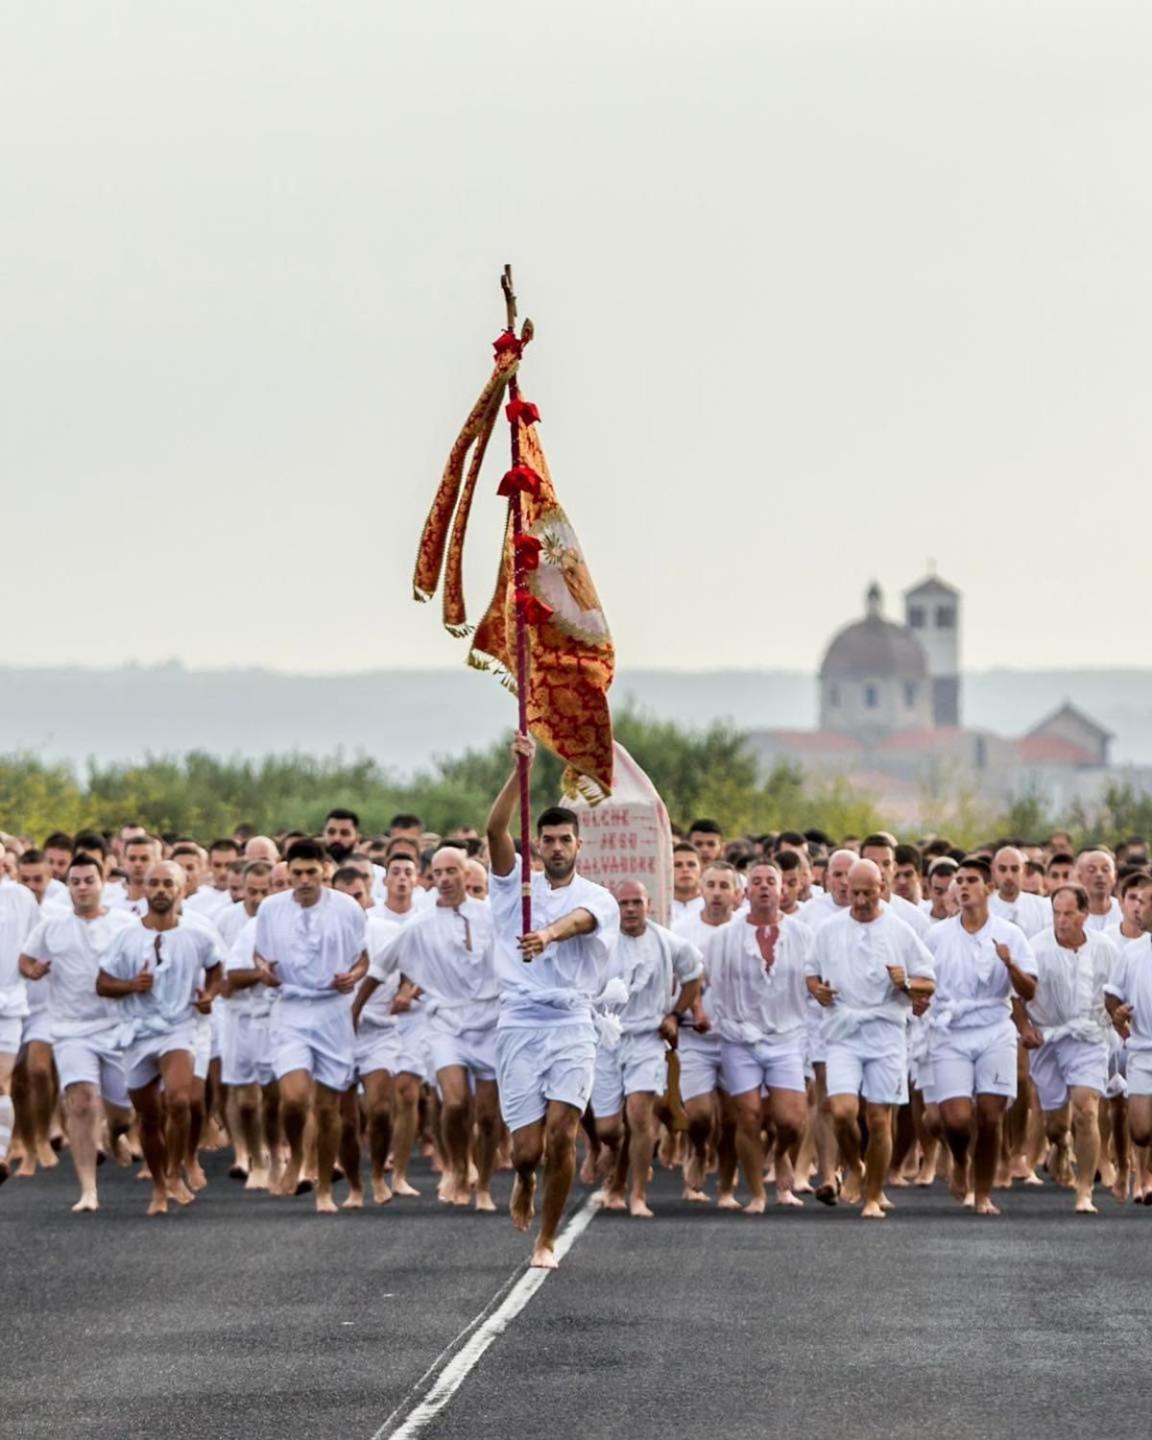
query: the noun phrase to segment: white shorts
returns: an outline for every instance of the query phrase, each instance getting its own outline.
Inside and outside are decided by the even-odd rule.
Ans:
[[[802,1051],[798,1045],[757,1046],[721,1040],[721,1059],[726,1091],[734,1096],[756,1091],[763,1097],[770,1089],[805,1093],[804,1060]]]
[[[126,1085],[129,1092],[142,1089],[160,1076],[160,1061],[163,1056],[178,1051],[187,1052],[194,1060],[197,1040],[195,1022],[189,1021],[175,1027],[168,1034],[143,1036],[127,1047],[123,1055],[123,1065]]]
[[[357,1032],[355,1057],[357,1074],[362,1078],[370,1073],[383,1071],[395,1076],[401,1052],[401,1043],[397,1024],[378,1026],[366,1021],[362,1017],[360,1027]]]
[[[595,1031],[590,1023],[565,1024],[534,1027],[511,1027],[497,1030],[497,1075],[502,1116],[509,1130],[514,1132],[544,1118],[549,1101],[561,1101],[583,1113],[588,1106],[592,1091],[597,1044]]]
[[[353,1085],[355,1072],[355,1033],[348,996],[338,995],[332,999],[310,1001],[297,998],[284,998],[279,1003],[273,1048],[273,1066],[277,1080],[294,1071],[304,1070],[317,1082],[334,1091],[344,1092]]]
[[[889,1105],[902,1105],[908,1102],[908,1067],[906,1051],[903,1045],[888,1052],[866,1053],[848,1044],[830,1043],[827,1048],[826,1077],[828,1095],[848,1094],[861,1095],[867,1102]]]
[[[826,1046],[823,1036],[822,1009],[818,1007],[816,1013],[812,1013],[810,1008],[807,1019],[807,1060],[812,1065],[826,1062]]]
[[[714,1033],[702,1036],[686,1028],[680,1030],[678,1049],[680,1057],[680,1094],[684,1103],[717,1090],[727,1090],[724,1080],[719,1039]]]
[[[625,1097],[635,1093],[664,1094],[667,1082],[666,1045],[660,1034],[642,1032],[622,1035],[617,1050],[611,1051],[597,1045],[591,1104],[593,1114],[599,1119],[617,1114],[623,1107]]]
[[[210,1060],[222,1060],[223,1046],[223,1032],[228,1022],[227,1012],[228,1002],[215,1002],[208,1018],[210,1025]]]
[[[1127,1070],[1127,1085],[1129,1097],[1152,1097],[1152,1051],[1141,1050],[1139,1051],[1128,1051]]]
[[[14,1017],[0,1018],[0,1054],[18,1055],[21,1049],[22,1035],[26,1017],[18,1016]]]
[[[276,1077],[272,1062],[269,1017],[241,1011],[231,1013],[221,1026],[222,1053],[221,1058],[221,1079],[223,1084],[231,1086],[247,1086],[255,1084],[263,1087],[273,1083]]]
[[[397,1025],[399,1048],[394,1074],[405,1073],[415,1075],[423,1082],[429,1083],[435,1077],[430,1065],[428,1038],[428,1019],[420,1010],[400,1013]]]
[[[1018,1037],[1014,1026],[1009,1022],[994,1025],[931,1031],[929,1041],[930,1064],[932,1075],[932,1099],[937,1103],[984,1094],[1015,1100],[1017,1095],[1017,1059]]]
[[[427,1043],[430,1068],[434,1074],[448,1067],[464,1067],[475,1080],[492,1081],[496,1079],[496,1031],[494,1026],[455,1033],[440,1029],[433,1024],[428,1028]]]
[[[1066,1104],[1070,1087],[1086,1087],[1103,1094],[1108,1084],[1108,1049],[1106,1041],[1090,1042],[1064,1036],[1029,1052],[1030,1071],[1041,1109],[1047,1112],[1059,1110]]]
[[[63,1092],[71,1085],[81,1083],[95,1085],[106,1103],[124,1109],[130,1108],[123,1057],[114,1045],[115,1031],[105,1031],[94,1035],[57,1040],[53,1047],[60,1087]]]
[[[1108,1080],[1105,1094],[1108,1099],[1124,1097],[1128,1094],[1127,1071],[1129,1052],[1124,1042],[1114,1029],[1110,1029],[1108,1033],[1109,1064],[1108,1069]]]
[[[21,1049],[32,1043],[53,1044],[51,1013],[46,1007],[33,1012],[24,1018],[21,1039]]]

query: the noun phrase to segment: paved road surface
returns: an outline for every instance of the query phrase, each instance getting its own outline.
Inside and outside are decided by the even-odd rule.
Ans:
[[[1145,1435],[1151,1426],[1152,1212],[1100,1197],[1101,1219],[1075,1218],[1067,1192],[1013,1192],[1001,1221],[979,1221],[957,1210],[942,1190],[896,1192],[900,1213],[871,1225],[846,1210],[772,1214],[761,1221],[682,1206],[666,1176],[653,1192],[661,1217],[646,1223],[600,1213],[576,1241],[559,1274],[548,1277],[420,1433],[436,1440],[715,1437],[815,1436],[1036,1440],[1100,1434]],[[425,1200],[321,1221],[303,1200],[275,1202],[245,1193],[212,1165],[212,1186],[191,1210],[158,1222],[144,1219],[145,1187],[105,1166],[103,1213],[74,1218],[69,1164],[58,1172],[0,1190],[0,1435],[6,1440],[185,1440],[371,1440],[398,1408],[391,1434],[409,1417],[420,1379],[470,1323],[515,1283],[526,1249],[505,1218],[458,1214]]]

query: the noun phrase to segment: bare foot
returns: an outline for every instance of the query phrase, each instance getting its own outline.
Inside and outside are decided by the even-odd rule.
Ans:
[[[14,1179],[29,1178],[34,1178],[38,1168],[36,1158],[30,1154],[25,1153],[20,1159],[17,1167],[12,1173]]]
[[[915,1186],[921,1188],[931,1187],[935,1180],[934,1166],[930,1169],[922,1169],[917,1172],[914,1182]]]
[[[338,1209],[330,1193],[324,1193],[317,1191],[314,1203],[316,1214],[334,1215],[338,1213]]]
[[[880,1203],[875,1201],[868,1201],[863,1206],[861,1210],[861,1218],[872,1219],[878,1218],[881,1219],[886,1218],[885,1212]]]
[[[1028,1186],[1038,1187],[1043,1185],[1043,1179],[1036,1174],[1034,1170],[1029,1170],[1027,1174],[1023,1179],[1023,1183]]]
[[[96,1212],[99,1208],[96,1190],[82,1192],[80,1199],[72,1207],[72,1213],[85,1213]]]
[[[36,1161],[40,1168],[51,1170],[58,1166],[59,1160],[55,1150],[50,1142],[44,1142],[37,1147]]]
[[[262,1168],[254,1168],[250,1171],[244,1186],[245,1191],[267,1191],[270,1187],[270,1179],[269,1172]]]
[[[183,1207],[192,1204],[195,1198],[192,1192],[179,1177],[169,1178],[167,1185],[167,1196]]]
[[[878,1202],[882,1210],[886,1212],[893,1210],[895,1208],[894,1204],[885,1193],[882,1192]]]
[[[600,1200],[600,1206],[605,1210],[617,1212],[624,1212],[627,1208],[627,1200],[622,1193],[603,1189],[599,1192]]]
[[[146,1213],[149,1216],[166,1215],[168,1213],[167,1196],[165,1192],[153,1191],[152,1197]]]
[[[494,1213],[497,1207],[489,1191],[477,1189],[475,1196],[474,1208],[477,1212],[486,1213]]]
[[[536,1180],[534,1174],[527,1183],[517,1174],[513,1187],[510,1203],[510,1215],[515,1228],[522,1231],[528,1231],[534,1216],[534,1199]],[[535,1257],[532,1263],[536,1264]]]
[[[962,1204],[966,1203],[966,1197],[968,1193],[966,1174],[954,1165],[951,1170],[949,1181],[949,1190],[954,1199]]]
[[[349,1194],[342,1203],[340,1208],[348,1210],[362,1209],[364,1205],[364,1194],[362,1189],[350,1189]]]
[[[1080,1214],[1092,1214],[1094,1215],[1099,1213],[1093,1202],[1090,1194],[1077,1197],[1075,1208],[1075,1213]]]
[[[1127,1203],[1130,1187],[1130,1173],[1121,1174],[1118,1169],[1114,1182],[1111,1188],[1114,1199],[1121,1204]]]
[[[579,1179],[582,1184],[589,1185],[595,1184],[597,1179],[597,1169],[596,1160],[592,1153],[587,1152],[579,1170]]]
[[[690,1203],[697,1204],[707,1204],[711,1202],[706,1192],[701,1189],[693,1189],[686,1183],[682,1190],[682,1199]]]
[[[742,1213],[746,1215],[761,1215],[765,1213],[767,1204],[765,1196],[755,1197],[742,1207]]]
[[[888,1180],[888,1185],[895,1188],[907,1188],[910,1182],[900,1173],[890,1173]]]
[[[965,1195],[963,1202],[964,1207],[970,1209],[974,1209],[975,1205],[975,1193],[972,1191],[968,1191]]]
[[[207,1178],[197,1159],[185,1166],[185,1173],[189,1188],[196,1193],[202,1190],[208,1185]]]
[[[392,1186],[392,1191],[395,1196],[409,1198],[418,1198],[421,1192],[410,1184],[405,1178],[394,1178]]]
[[[702,1192],[704,1187],[704,1176],[705,1166],[703,1161],[693,1150],[684,1166],[683,1175],[685,1188],[693,1191]]]
[[[289,1163],[283,1170],[280,1180],[279,1193],[284,1196],[294,1196],[297,1192],[297,1186],[300,1181],[300,1167]]]
[[[116,1137],[112,1149],[113,1159],[119,1168],[128,1168],[134,1162],[131,1147],[127,1135],[122,1133]]]
[[[371,1183],[374,1203],[378,1205],[385,1205],[391,1202],[394,1194],[383,1176],[377,1177],[373,1176]]]
[[[777,1189],[776,1200],[777,1205],[794,1208],[803,1208],[804,1203],[794,1191],[789,1190]]]
[[[815,1198],[821,1203],[830,1207],[837,1206],[839,1198],[839,1188],[835,1182],[823,1182],[815,1190]]]
[[[743,1209],[733,1192],[726,1192],[719,1195],[717,1199],[717,1208],[725,1210],[732,1210],[737,1211]]]
[[[558,1268],[558,1261],[553,1252],[552,1246],[538,1242],[534,1248],[530,1264],[531,1268],[554,1270]]]
[[[149,1166],[145,1163],[141,1165],[134,1178],[138,1181],[151,1181],[153,1178]]]
[[[628,1207],[629,1213],[632,1217],[639,1218],[653,1218],[653,1212],[648,1206],[643,1198],[637,1197],[633,1197],[630,1201]]]
[[[974,1203],[974,1213],[978,1215],[989,1216],[998,1216],[1002,1213],[989,1197],[982,1197]]]

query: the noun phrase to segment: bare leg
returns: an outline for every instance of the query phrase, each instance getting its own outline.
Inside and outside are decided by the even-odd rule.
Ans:
[[[626,1098],[626,1106],[629,1135],[631,1178],[629,1213],[635,1218],[651,1218],[652,1214],[646,1199],[649,1173],[655,1148],[655,1095],[648,1092],[636,1092]]]
[[[265,1159],[265,1143],[262,1131],[260,1086],[253,1084],[230,1087],[229,1099],[231,1110],[237,1162],[247,1172],[245,1189],[266,1190],[270,1185],[269,1169]]]
[[[595,1117],[596,1134],[600,1147],[598,1167],[602,1179],[600,1202],[606,1210],[624,1210],[627,1205],[624,1193],[624,1179],[620,1167],[621,1152],[624,1141],[623,1111],[619,1110],[610,1115]]]
[[[689,1150],[684,1170],[683,1198],[696,1203],[706,1203],[708,1198],[704,1188],[707,1165],[708,1146],[714,1127],[716,1103],[713,1093],[693,1097],[684,1103],[688,1126],[687,1134]]]
[[[717,1093],[719,1116],[716,1145],[717,1149],[717,1203],[719,1208],[740,1209],[735,1196],[737,1157],[736,1141],[737,1123],[736,1107],[732,1098],[722,1091]]]
[[[492,1213],[496,1208],[491,1196],[491,1176],[494,1167],[499,1130],[499,1102],[497,1085],[494,1080],[477,1080],[475,1084],[476,1138],[476,1159],[477,1175],[475,1205],[476,1211]]]
[[[558,1101],[549,1101],[545,1124],[545,1160],[540,1227],[531,1262],[534,1268],[555,1268],[554,1241],[575,1174],[575,1139],[581,1113],[575,1108]]]
[[[357,1090],[354,1085],[341,1095],[339,1101],[339,1159],[350,1190],[341,1208],[358,1209],[363,1207],[364,1196],[361,1172],[360,1119]]]
[[[1113,1187],[1113,1196],[1120,1203],[1127,1203],[1131,1183],[1131,1153],[1129,1139],[1128,1106],[1125,1095],[1117,1095],[1108,1101],[1109,1117],[1115,1160],[1116,1172]]]
[[[939,1107],[947,1144],[953,1160],[950,1186],[953,1197],[964,1204],[970,1195],[970,1152],[973,1136],[973,1102],[966,1097],[955,1097],[941,1102]]]
[[[444,1203],[463,1207],[469,1204],[470,1188],[468,1175],[471,1125],[471,1106],[467,1070],[462,1065],[446,1066],[436,1073],[441,1096],[440,1112],[442,1145],[446,1163],[444,1176],[440,1188],[440,1198]]]
[[[519,1230],[528,1231],[534,1215],[534,1199],[536,1184],[536,1171],[544,1152],[544,1119],[511,1132],[513,1163],[516,1174],[510,1204],[510,1213],[514,1226]]]
[[[206,1186],[207,1180],[198,1158],[205,1123],[206,1109],[206,1083],[193,1077],[189,1092],[186,1170],[189,1188],[197,1192]]]
[[[80,1199],[73,1207],[74,1212],[79,1213],[98,1210],[97,1187],[97,1152],[103,1115],[97,1086],[87,1083],[77,1083],[69,1086],[65,1094],[67,1125],[73,1163],[80,1189]]]
[[[419,1077],[405,1072],[396,1077],[394,1093],[395,1101],[393,1144],[393,1172],[392,1191],[399,1196],[417,1196],[420,1192],[409,1184],[407,1175],[418,1125],[418,1110],[421,1083]]]
[[[152,1183],[152,1195],[147,1214],[153,1216],[167,1213],[168,1195],[166,1180],[168,1168],[168,1155],[164,1129],[164,1117],[160,1093],[160,1080],[158,1076],[146,1086],[129,1093],[139,1121],[141,1145]]]
[[[1002,1120],[1007,1104],[1005,1097],[988,1094],[977,1095],[976,1116],[976,1137],[973,1164],[974,1209],[977,1214],[994,1216],[1000,1213],[990,1198],[1001,1148],[1000,1135]]]
[[[1073,1086],[1070,1091],[1072,1136],[1077,1168],[1075,1210],[1079,1213],[1097,1214],[1092,1195],[1100,1153],[1099,1110],[1099,1092],[1085,1087]]]
[[[315,1204],[316,1213],[333,1215],[337,1210],[332,1194],[333,1171],[340,1142],[341,1128],[340,1102],[341,1093],[315,1081],[313,1095],[313,1112],[315,1124],[317,1159],[317,1182]]]
[[[861,1213],[861,1218],[883,1218],[884,1214],[882,1203],[884,1182],[889,1170],[892,1145],[892,1106],[866,1101],[866,1120],[868,1128],[868,1143],[865,1155],[865,1184],[864,1203]]]
[[[368,1116],[368,1131],[373,1199],[379,1205],[388,1204],[393,1197],[385,1175],[392,1134],[392,1107],[393,1079],[389,1071],[375,1070],[363,1076]]]
[[[854,1094],[829,1095],[830,1112],[845,1173],[843,1195],[844,1203],[855,1204],[860,1202],[862,1194],[863,1167],[861,1160],[861,1151],[859,1121],[859,1097]]]
[[[289,1149],[289,1160],[281,1178],[280,1193],[286,1196],[295,1195],[300,1184],[305,1155],[305,1135],[312,1098],[313,1086],[311,1075],[305,1070],[294,1070],[282,1076],[279,1081],[280,1115],[283,1130]]]
[[[189,1153],[193,1088],[196,1084],[193,1071],[194,1058],[191,1052],[179,1050],[160,1056],[160,1067],[166,1116],[165,1142],[168,1159],[168,1169],[166,1178],[168,1197],[183,1205],[191,1203],[193,1195],[181,1178],[181,1168]]]
[[[791,1207],[799,1207],[804,1204],[795,1193],[790,1153],[803,1135],[807,1117],[806,1096],[801,1092],[773,1089],[769,1096],[769,1109],[775,1128],[775,1169],[776,1199],[778,1204]]]

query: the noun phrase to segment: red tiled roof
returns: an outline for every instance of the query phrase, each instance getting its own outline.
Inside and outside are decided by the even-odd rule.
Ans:
[[[967,732],[961,727],[930,728],[911,729],[895,732],[882,740],[878,748],[889,750],[929,750],[950,747]]]
[[[790,749],[812,753],[855,752],[861,749],[860,743],[850,735],[828,730],[795,730],[774,729],[760,732],[773,741]]]
[[[1028,764],[1079,765],[1092,765],[1100,763],[1096,753],[1063,737],[1053,735],[1033,734],[1017,740],[1015,745],[1021,760]]]

